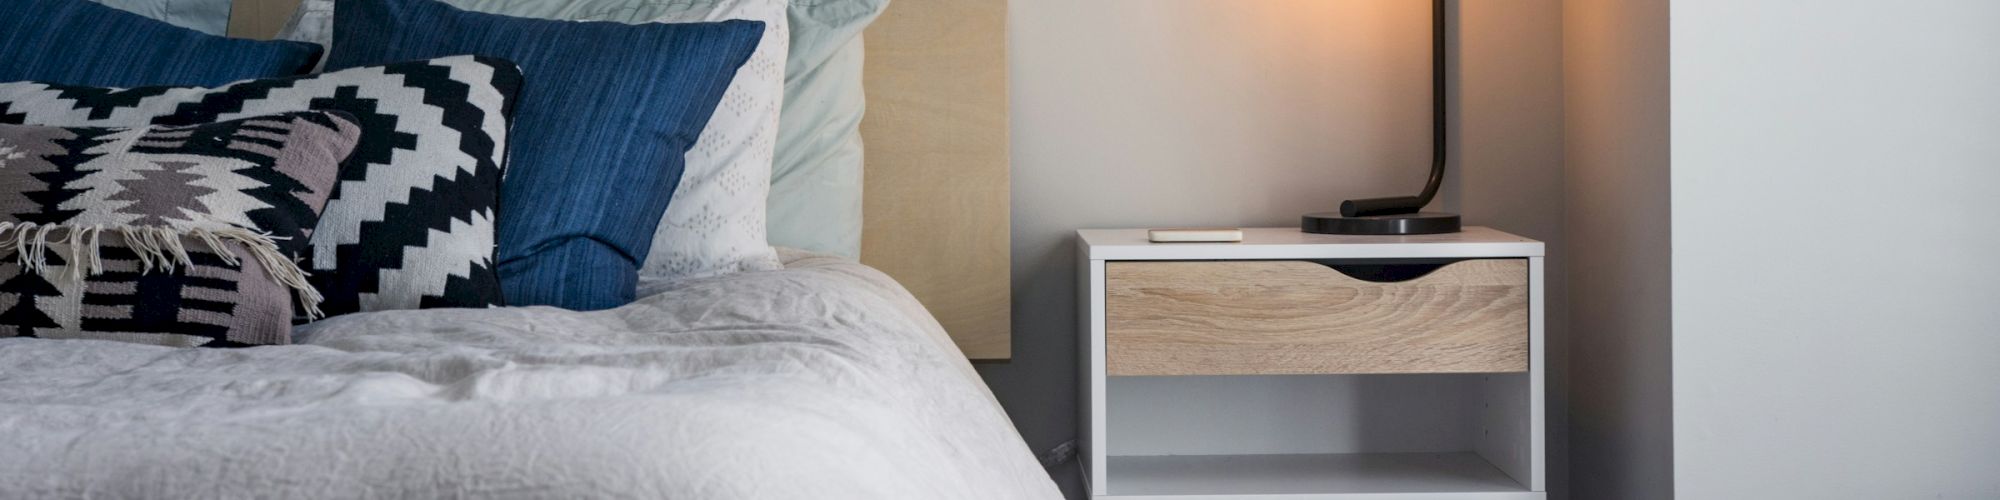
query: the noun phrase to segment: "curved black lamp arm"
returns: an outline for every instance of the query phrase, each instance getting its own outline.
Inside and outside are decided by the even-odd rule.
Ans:
[[[1416,213],[1431,202],[1443,181],[1446,165],[1446,97],[1445,0],[1433,0],[1432,28],[1433,32],[1433,99],[1434,133],[1433,162],[1428,181],[1419,196],[1363,199],[1343,201],[1340,210],[1342,216],[1351,217]]]

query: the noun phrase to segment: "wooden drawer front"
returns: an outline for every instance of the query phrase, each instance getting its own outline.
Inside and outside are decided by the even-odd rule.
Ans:
[[[1426,275],[1400,282],[1380,283],[1353,278],[1324,265],[1303,261],[1121,261],[1106,263],[1107,369],[1109,375],[1327,374],[1523,372],[1528,368],[1529,316],[1528,264],[1525,259],[1487,259],[1452,262]]]

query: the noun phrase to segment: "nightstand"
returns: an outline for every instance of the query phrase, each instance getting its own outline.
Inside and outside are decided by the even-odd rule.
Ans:
[[[1479,226],[1458,233],[1416,236],[1347,236],[1306,234],[1294,228],[1245,229],[1242,243],[1149,243],[1145,230],[1080,230],[1081,459],[1092,498],[1457,499],[1545,499],[1543,286],[1543,243]]]

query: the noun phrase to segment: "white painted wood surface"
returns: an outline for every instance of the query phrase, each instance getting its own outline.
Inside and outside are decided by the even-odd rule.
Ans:
[[[1530,328],[1531,360],[1527,383],[1528,393],[1526,413],[1529,421],[1529,444],[1530,452],[1526,463],[1520,463],[1518,456],[1513,461],[1502,461],[1503,468],[1520,479],[1523,471],[1530,477],[1523,479],[1535,491],[1546,491],[1547,421],[1545,411],[1547,345],[1545,331],[1547,305],[1546,298],[1546,267],[1545,257],[1532,257],[1530,261],[1531,287]],[[1513,417],[1519,417],[1523,412],[1518,411],[1508,413]],[[1520,401],[1517,396],[1511,401]]]
[[[1545,367],[1546,349],[1544,330],[1546,308],[1544,275],[1545,263],[1542,257],[1529,258],[1531,280],[1530,285],[1529,371],[1525,374],[1496,374],[1483,377],[1480,385],[1481,417],[1482,432],[1478,435],[1475,450],[1510,476],[1538,491],[1546,491]]]
[[[1544,255],[1544,245],[1540,242],[1484,227],[1473,226],[1453,234],[1406,236],[1359,236],[1308,234],[1293,228],[1246,228],[1241,243],[1151,243],[1145,229],[1078,230],[1089,260],[1229,260],[1282,259],[1473,258],[1539,257]]]
[[[1110,497],[1122,499],[1261,498],[1307,499],[1449,499],[1458,500],[1543,499],[1546,494],[1530,491],[1474,453],[1412,453],[1394,454],[1235,455],[1116,457],[1111,458]]]
[[[1107,322],[1104,305],[1106,293],[1104,261],[1089,259],[1089,245],[1079,245],[1079,251],[1082,292],[1079,297],[1082,328],[1078,331],[1088,333],[1080,336],[1079,360],[1080,368],[1079,381],[1083,386],[1079,392],[1080,432],[1079,442],[1082,448],[1078,456],[1083,460],[1085,488],[1094,496],[1104,495],[1106,484],[1098,478],[1106,478],[1106,447],[1104,441],[1106,434],[1106,338],[1104,334]]]
[[[1079,230],[1080,318],[1081,439],[1086,486],[1092,498],[1222,498],[1418,500],[1435,499],[1544,499],[1546,494],[1544,288],[1543,243],[1490,229],[1474,227],[1458,234],[1405,237],[1312,236],[1291,228],[1246,229],[1244,243],[1150,243],[1144,230]],[[1328,381],[1328,387],[1301,387],[1300,377],[1106,377],[1106,262],[1125,260],[1408,259],[1413,258],[1529,258],[1530,365],[1527,373],[1464,375],[1309,375],[1307,379]],[[1384,408],[1433,408],[1461,414],[1411,416],[1411,422],[1449,431],[1442,434],[1380,433],[1357,434],[1372,425],[1356,418],[1379,418]],[[1366,382],[1363,377],[1441,377],[1424,384]],[[1346,391],[1334,387],[1429,387],[1423,395],[1403,391]],[[1440,451],[1430,463],[1384,452]],[[1217,424],[1218,417],[1256,424]],[[1203,407],[1227,406],[1227,410],[1194,411]],[[1259,417],[1259,412],[1293,412]]]

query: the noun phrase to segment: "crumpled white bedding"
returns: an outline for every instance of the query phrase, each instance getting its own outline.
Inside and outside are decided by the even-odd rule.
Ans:
[[[0,498],[868,498],[1056,498],[1060,496],[984,385],[931,317],[899,286],[875,270],[838,258],[789,256],[788,269],[689,282],[619,309],[585,314],[546,308],[401,311],[340,316],[301,328],[302,345],[231,349],[178,349],[88,340],[0,339]]]

